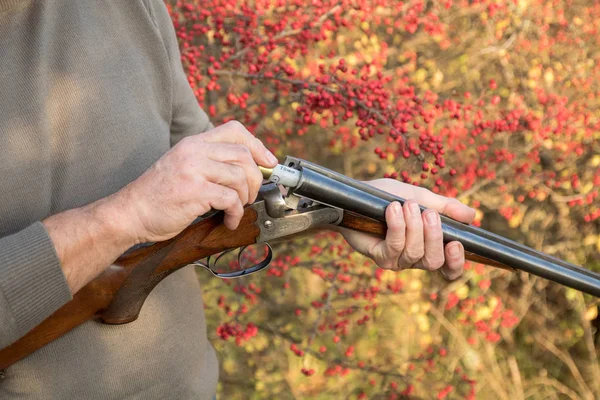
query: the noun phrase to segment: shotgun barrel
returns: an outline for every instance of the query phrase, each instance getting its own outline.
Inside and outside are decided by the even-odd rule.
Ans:
[[[600,274],[567,262],[483,229],[463,223],[441,215],[444,242],[457,241],[462,243],[466,252],[479,256],[476,260],[496,266],[503,266],[509,269],[521,270],[600,298]],[[311,199],[317,202],[340,208],[385,223],[385,208],[393,201],[404,203],[405,199],[384,191],[321,166],[299,158],[287,157],[283,168],[274,170],[268,178],[273,181],[289,181],[286,170],[292,169],[296,171],[292,181],[297,183],[294,187],[290,187],[290,193]]]

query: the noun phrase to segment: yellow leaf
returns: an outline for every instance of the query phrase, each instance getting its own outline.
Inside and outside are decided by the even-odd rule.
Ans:
[[[498,298],[494,296],[489,301],[489,303],[488,303],[491,308],[495,308],[498,304],[499,300]]]
[[[548,86],[552,86],[554,81],[554,75],[552,70],[550,69],[544,73],[544,79],[546,83]]]
[[[464,286],[459,287],[455,292],[458,298],[462,300],[468,297],[469,289],[466,285],[462,285]]]
[[[416,278],[418,279],[413,279],[410,281],[409,288],[413,291],[417,291],[421,289],[422,288],[422,284],[420,279]]]
[[[489,307],[481,307],[477,310],[476,315],[476,319],[479,320],[483,320],[487,319],[491,316],[492,312],[491,308]]]
[[[442,82],[444,78],[444,75],[440,70],[436,71],[433,77],[433,85],[436,86],[437,86],[442,83]]]
[[[431,335],[427,333],[420,335],[420,339],[419,341],[420,345],[424,348],[430,345],[433,341]]]
[[[421,68],[422,69],[418,69],[413,75],[413,78],[415,82],[420,83],[424,81],[427,75],[427,71],[425,69]]]
[[[589,321],[594,320],[598,315],[598,307],[596,306],[592,306],[588,308],[585,314],[585,319]]]
[[[587,235],[583,240],[583,241],[584,246],[590,246],[596,244],[597,240],[599,239],[597,235],[591,234],[589,235]]]
[[[511,217],[508,222],[508,223],[511,228],[515,228],[519,226],[521,223],[523,219],[523,214],[521,213],[517,213]]]
[[[429,319],[425,315],[421,314],[416,317],[418,327],[421,332],[425,332],[429,331],[430,327]]]
[[[418,313],[420,308],[418,303],[412,303],[409,310],[411,314],[416,314]]]

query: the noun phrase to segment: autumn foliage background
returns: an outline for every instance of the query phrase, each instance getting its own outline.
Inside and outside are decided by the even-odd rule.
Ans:
[[[448,0],[436,1],[318,0],[196,1],[167,1],[180,43],[183,63],[200,104],[216,124],[232,119],[240,120],[281,158],[288,154],[309,159],[358,179],[390,177],[457,198],[478,210],[476,225],[600,272],[600,66],[600,1]],[[235,281],[218,280],[201,270],[210,338],[221,356],[219,396],[224,399],[399,399],[403,398],[576,399],[600,398],[598,300],[531,276],[468,263],[464,277],[449,284],[438,275],[417,271],[391,272],[377,269],[372,262],[352,252],[336,234],[326,234],[275,246],[276,259],[268,271]]]

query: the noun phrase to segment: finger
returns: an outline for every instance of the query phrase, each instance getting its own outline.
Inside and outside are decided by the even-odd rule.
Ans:
[[[387,227],[386,238],[377,242],[369,252],[369,256],[374,259],[381,268],[388,269],[398,269],[398,259],[402,253],[405,245],[406,225],[404,219],[404,214],[401,206],[399,202],[392,202],[387,207],[385,213]]]
[[[228,143],[244,145],[249,149],[256,163],[263,166],[270,167],[277,165],[277,158],[264,146],[262,142],[251,134],[242,124],[237,121],[231,121],[197,136],[202,140],[211,143]]]
[[[441,268],[445,260],[444,252],[443,235],[441,227],[441,220],[439,215],[434,209],[428,209],[422,213],[424,232],[424,243],[425,251],[422,262],[424,269],[431,271]]]
[[[454,198],[450,198],[435,194],[424,188],[415,188],[415,195],[421,205],[427,208],[431,208],[449,217],[462,222],[469,223],[475,218],[476,210],[462,203],[458,200]]]
[[[336,231],[342,234],[347,243],[354,248],[354,250],[367,257],[374,258],[373,253],[377,251],[376,247],[380,245],[383,241],[378,237],[368,234],[356,231],[352,229],[339,227],[340,226],[332,226],[331,229]]]
[[[207,185],[206,195],[210,207],[217,210],[221,210],[225,211],[224,224],[228,229],[235,230],[238,226],[240,221],[244,214],[244,209],[239,197],[238,193],[234,190],[228,187],[209,182]]]
[[[440,271],[447,279],[452,280],[457,279],[463,272],[465,261],[464,248],[462,244],[458,241],[454,241],[447,244],[445,248],[445,263],[440,270]]]
[[[249,192],[246,174],[245,170],[241,167],[237,165],[218,162],[210,160],[206,160],[206,171],[203,172],[204,176],[209,182],[228,187],[236,191],[242,204],[247,204]]]
[[[254,160],[250,151],[246,146],[238,144],[222,143],[210,143],[207,153],[209,159],[220,162],[238,165],[244,169],[248,188],[248,202],[251,203],[255,201],[259,190],[262,184],[263,177]]]
[[[399,268],[404,269],[412,267],[416,263],[424,256],[424,241],[423,224],[419,206],[415,200],[409,200],[405,202],[403,209],[406,226],[406,242],[404,250],[398,261]]]
[[[463,204],[455,198],[448,198],[434,193],[424,188],[411,185],[389,179],[378,179],[365,182],[370,185],[378,188],[406,199],[416,199],[418,203],[427,208],[432,208],[441,213],[462,222],[469,223],[475,218],[475,210]]]

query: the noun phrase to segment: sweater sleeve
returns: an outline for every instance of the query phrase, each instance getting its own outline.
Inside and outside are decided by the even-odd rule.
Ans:
[[[14,234],[0,238],[0,348],[4,348],[24,335],[72,298],[70,291],[53,244],[45,228],[41,222],[37,222]]]
[[[171,145],[173,145],[186,136],[192,135],[204,132],[214,127],[207,115],[200,106],[190,85],[182,65],[180,52],[174,27],[172,21],[165,4],[163,0],[148,0],[150,11],[159,30],[168,55],[171,66],[172,80],[172,100]]]

